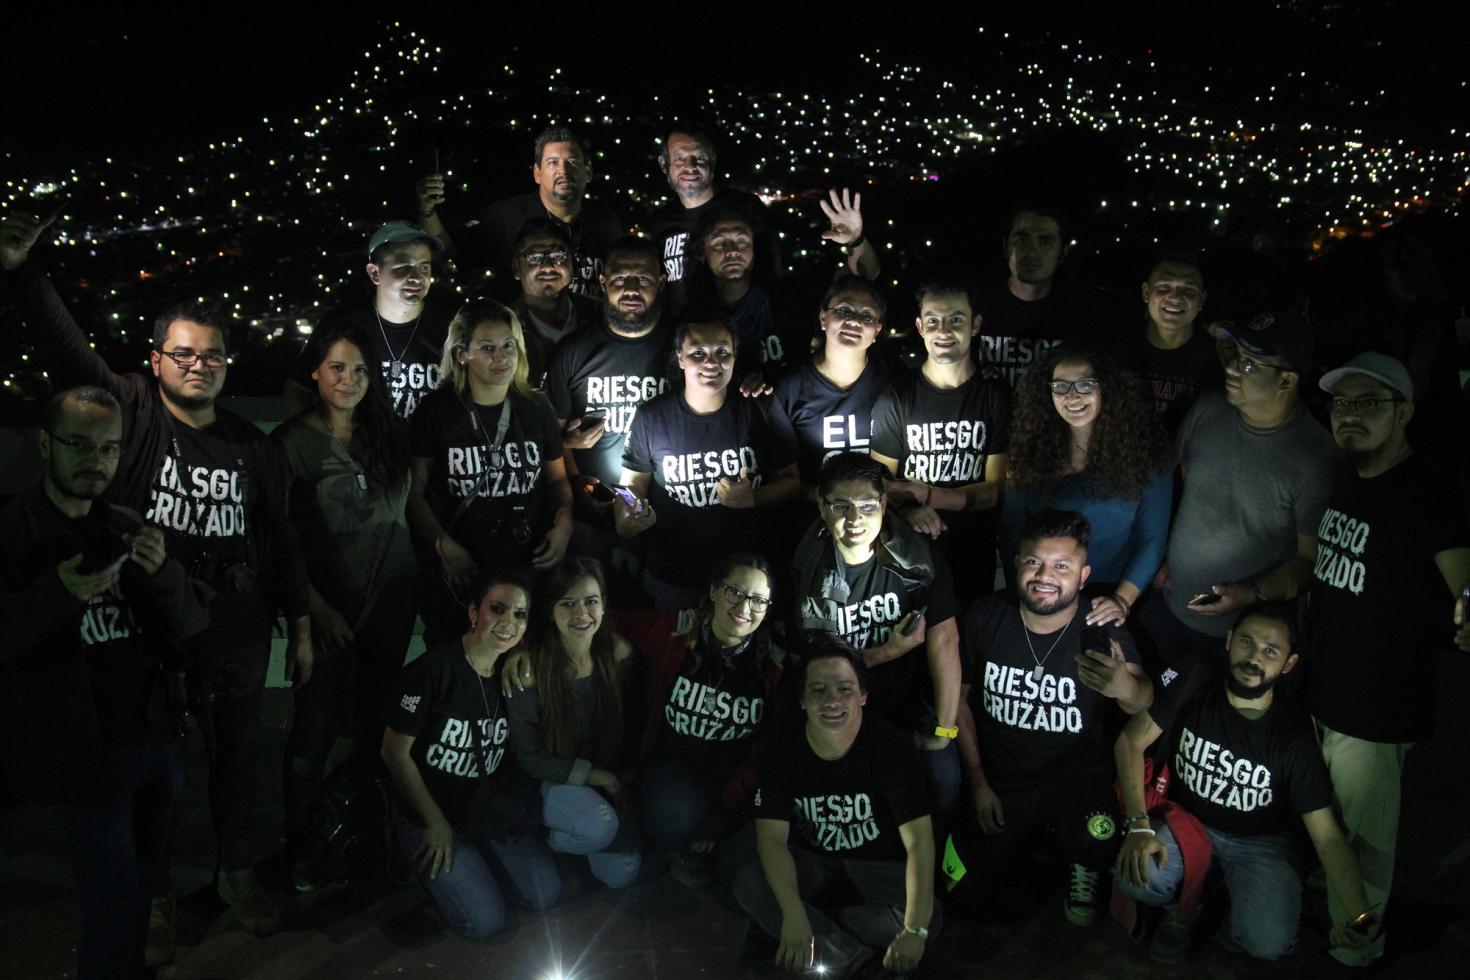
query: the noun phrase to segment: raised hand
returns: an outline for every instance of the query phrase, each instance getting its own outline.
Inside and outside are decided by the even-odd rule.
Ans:
[[[819,200],[819,204],[831,224],[830,228],[822,233],[822,238],[844,246],[860,241],[863,237],[863,221],[861,211],[861,193],[853,193],[847,188],[842,189],[841,194],[834,188],[829,191],[830,204],[826,201]]]

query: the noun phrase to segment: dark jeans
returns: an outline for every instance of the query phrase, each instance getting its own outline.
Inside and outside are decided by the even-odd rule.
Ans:
[[[58,806],[58,819],[79,902],[81,934],[77,949],[77,977],[145,977],[144,950],[150,903],[156,880],[165,877],[162,866],[175,808],[184,780],[184,758],[180,741],[120,746],[111,749],[108,772],[114,795],[103,803]]]
[[[283,784],[287,833],[301,831],[319,798],[326,765],[339,736],[354,739],[357,745],[350,764],[361,768],[365,775],[376,767],[383,730],[382,709],[403,664],[415,617],[415,595],[412,591],[380,598],[372,614],[355,633],[356,641],[351,648],[326,655],[318,651],[311,681],[295,692],[293,724],[286,743]]]
[[[683,847],[691,841],[708,815],[724,807],[722,795],[727,781],[710,772],[698,770],[679,759],[661,753],[654,755],[645,767],[640,780],[643,825],[648,836],[655,844],[654,861],[661,861],[668,851]],[[755,858],[752,825],[730,825],[714,851],[715,869],[720,881],[730,883],[743,865]]]

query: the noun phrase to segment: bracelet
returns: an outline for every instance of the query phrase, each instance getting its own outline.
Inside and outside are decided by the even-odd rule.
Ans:
[[[860,247],[865,241],[865,235],[861,234],[856,238],[842,246],[850,251]]]
[[[1375,906],[1369,908],[1352,919],[1349,924],[1349,928],[1357,930],[1377,924],[1378,918],[1378,908]]]
[[[1155,830],[1150,827],[1130,827],[1127,832],[1127,835],[1140,834],[1145,834],[1151,836],[1157,836]]]
[[[1110,596],[1124,607],[1125,616],[1131,614],[1131,604],[1119,594],[1115,592]]]
[[[929,931],[927,927],[915,926],[904,924],[904,932],[914,935],[925,941],[929,940]]]
[[[1130,826],[1141,821],[1149,820],[1150,819],[1147,813],[1139,813],[1127,817],[1125,823]]]

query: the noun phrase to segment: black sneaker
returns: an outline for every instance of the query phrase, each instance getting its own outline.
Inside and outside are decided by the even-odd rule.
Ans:
[[[1169,965],[1177,965],[1185,962],[1191,952],[1193,943],[1193,929],[1181,920],[1176,911],[1167,911],[1156,928],[1149,949],[1150,956],[1154,961]]]
[[[1099,895],[1102,876],[1100,872],[1092,871],[1079,864],[1073,863],[1071,867],[1070,885],[1064,904],[1064,912],[1069,922],[1081,926],[1091,925],[1099,919],[1102,910]]]

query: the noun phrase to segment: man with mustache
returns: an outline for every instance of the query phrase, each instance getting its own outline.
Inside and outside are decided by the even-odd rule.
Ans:
[[[548,218],[531,218],[522,228],[515,242],[511,271],[520,288],[520,294],[511,306],[522,323],[530,366],[530,381],[536,388],[543,388],[551,351],[562,339],[575,333],[581,325],[594,321],[599,311],[594,299],[570,291],[573,250],[571,240],[564,228]]]
[[[1437,689],[1433,652],[1452,645],[1470,652],[1470,633],[1462,590],[1470,580],[1470,532],[1452,462],[1413,452],[1405,434],[1415,409],[1411,376],[1400,360],[1368,351],[1322,377],[1320,387],[1330,394],[1332,435],[1347,457],[1316,535],[1317,553],[1307,622],[1313,659],[1306,683],[1307,702],[1315,717],[1337,807],[1352,846],[1362,866],[1364,887],[1373,904],[1387,905],[1394,870],[1403,763],[1411,746],[1432,736]],[[1363,948],[1335,948],[1333,956],[1348,965],[1365,965],[1383,953],[1383,934]],[[1342,895],[1329,888],[1329,909],[1336,920],[1348,911]]]
[[[620,218],[603,202],[586,200],[586,188],[593,175],[593,159],[587,141],[580,133],[563,126],[551,126],[536,136],[531,170],[537,191],[496,201],[456,227],[452,234],[439,211],[447,197],[448,184],[444,173],[427,174],[415,185],[420,226],[445,243],[445,257],[454,258],[467,269],[489,267],[497,277],[507,274],[514,256],[514,243],[523,225],[532,218],[547,218],[563,228],[573,244],[571,289],[576,293],[595,296],[600,293],[599,281],[608,247],[625,232]]]
[[[1119,782],[1127,815],[1125,839],[1116,862],[1116,882],[1131,898],[1167,910],[1151,941],[1151,957],[1165,963],[1182,963],[1193,946],[1193,926],[1179,911],[1184,874],[1204,874],[1192,861],[1212,861],[1220,867],[1231,896],[1231,914],[1220,939],[1227,948],[1271,961],[1287,955],[1295,945],[1301,903],[1300,856],[1296,820],[1304,826],[1332,888],[1343,896],[1345,915],[1334,916],[1333,946],[1359,947],[1378,931],[1382,907],[1367,900],[1357,860],[1333,816],[1331,785],[1308,717],[1298,704],[1274,692],[1279,680],[1298,665],[1295,613],[1289,604],[1271,601],[1242,612],[1227,635],[1228,659],[1225,669],[1196,673],[1192,682],[1164,686],[1158,702],[1131,719],[1114,746]],[[1150,812],[1145,797],[1145,750],[1165,734],[1163,761],[1169,766],[1168,802]],[[1180,845],[1202,832],[1206,840],[1185,850]]]

